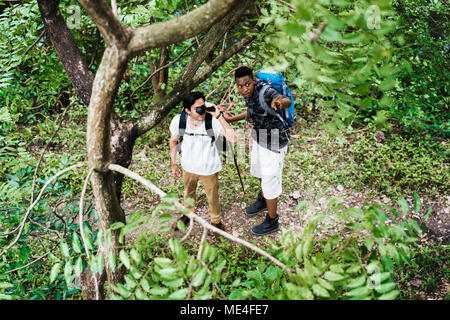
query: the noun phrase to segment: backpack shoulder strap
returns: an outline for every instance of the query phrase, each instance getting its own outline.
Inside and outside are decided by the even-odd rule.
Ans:
[[[179,128],[179,135],[181,138],[184,134],[186,129],[187,121],[187,113],[183,110],[180,115]]]
[[[211,144],[214,143],[215,139],[214,130],[213,132],[212,125],[212,116],[210,113],[206,113],[205,120],[205,127],[207,134],[211,139]]]
[[[179,131],[179,137],[177,147],[176,145],[177,152],[181,154],[181,146],[183,139],[183,137],[185,133],[187,121],[187,113],[183,110],[180,115],[179,126],[178,125]]]
[[[264,95],[266,91],[270,86],[270,85],[265,84],[261,89],[259,93],[259,101],[261,106],[267,113],[272,115],[276,117],[282,121],[282,123],[286,125],[286,122],[280,114],[274,110],[265,102]]]

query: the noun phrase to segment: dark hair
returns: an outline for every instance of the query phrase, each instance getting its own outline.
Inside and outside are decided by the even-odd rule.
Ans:
[[[249,68],[245,66],[241,66],[243,67],[239,67],[235,72],[235,79],[240,78],[245,76],[249,76],[252,80],[253,78],[253,73],[252,69]]]
[[[194,104],[196,100],[201,98],[204,100],[206,100],[204,94],[200,92],[190,92],[183,100],[183,110],[188,109]]]

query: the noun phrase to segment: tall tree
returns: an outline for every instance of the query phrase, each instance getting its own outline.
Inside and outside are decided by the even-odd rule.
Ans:
[[[137,138],[147,132],[161,121],[173,107],[180,103],[184,96],[207,78],[231,57],[251,42],[254,37],[246,35],[231,44],[217,56],[213,56],[214,50],[229,30],[239,23],[253,1],[221,0],[212,0],[185,15],[167,21],[134,28],[122,25],[117,16],[104,0],[83,0],[79,1],[90,16],[103,37],[106,46],[97,73],[93,75],[58,9],[60,1],[48,0],[38,0],[39,7],[46,29],[60,60],[81,100],[88,108],[87,132],[88,164],[92,172],[91,179],[96,209],[99,215],[102,229],[107,230],[114,222],[125,222],[125,215],[120,206],[120,192],[123,176],[108,170],[108,165],[114,163],[127,167],[131,164],[133,147]],[[152,49],[161,48],[161,67],[167,59],[166,47],[192,37],[206,30],[206,33],[169,93],[159,87],[154,88],[160,98],[152,108],[150,114],[133,122],[122,119],[114,112],[114,100],[130,59]],[[101,276],[101,280],[116,283],[122,279],[122,271],[112,270],[106,265],[106,275]],[[113,231],[112,246],[104,251],[105,258],[112,251],[116,255],[119,233]],[[167,70],[163,70],[158,81],[153,81],[154,85],[167,81]],[[85,298],[91,298],[92,284],[85,286]],[[200,66],[211,56],[214,58],[199,71]]]

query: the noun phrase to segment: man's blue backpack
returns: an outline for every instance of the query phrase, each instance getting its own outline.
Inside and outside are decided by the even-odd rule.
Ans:
[[[286,96],[291,99],[291,106],[282,110],[285,112],[284,117],[289,127],[292,127],[294,124],[294,99],[292,93],[290,89],[287,85],[285,81],[284,77],[282,73],[277,73],[261,69],[256,74],[257,78],[272,86],[275,89],[281,94]]]

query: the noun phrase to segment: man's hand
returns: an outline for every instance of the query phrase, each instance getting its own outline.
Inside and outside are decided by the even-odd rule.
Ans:
[[[282,108],[282,97],[280,96],[278,96],[273,99],[271,104],[271,108],[275,110],[280,110],[278,109]]]
[[[282,98],[282,96],[278,96],[274,98],[271,103],[271,108],[275,110],[279,110],[282,109],[287,108],[291,105],[291,101],[290,98]]]
[[[205,106],[208,107],[214,107],[215,109],[215,111],[213,112],[205,111],[211,114],[212,115],[217,118],[219,116],[220,112],[219,108],[215,105],[213,103],[205,102]]]
[[[171,165],[171,169],[172,173],[175,177],[175,178],[179,178],[181,177],[181,173],[176,163],[172,163]]]

